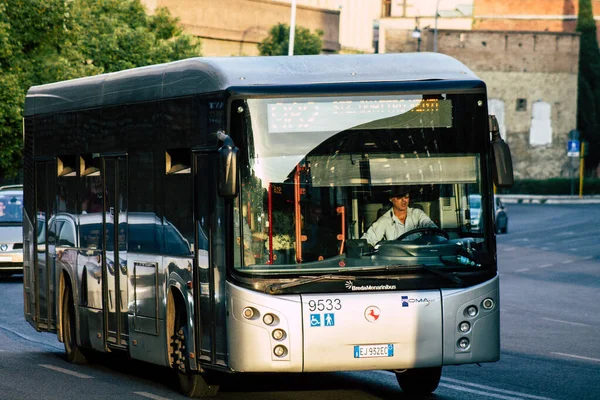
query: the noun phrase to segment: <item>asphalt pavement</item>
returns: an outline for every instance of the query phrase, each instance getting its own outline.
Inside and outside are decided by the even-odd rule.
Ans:
[[[580,197],[577,195],[572,196],[568,195],[524,195],[514,194],[510,195],[500,194],[495,195],[504,203],[533,204],[600,204],[600,195],[584,195]]]

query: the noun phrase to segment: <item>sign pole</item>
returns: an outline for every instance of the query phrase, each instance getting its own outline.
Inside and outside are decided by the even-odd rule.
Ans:
[[[570,174],[570,195],[573,196],[574,194],[574,175],[573,171],[574,167],[573,162],[573,158],[571,158],[570,165],[571,163],[571,168],[569,168]]]
[[[577,168],[573,158],[580,158],[581,154],[579,136],[579,132],[576,130],[571,130],[569,133],[569,139],[567,145],[567,155],[570,159],[569,166],[569,174],[571,183],[570,188],[570,195],[574,197],[574,168]]]
[[[580,169],[579,173],[580,177],[579,192],[579,197],[582,198],[583,191],[584,171],[584,163],[585,145],[585,141],[582,141],[581,145],[580,156]]]

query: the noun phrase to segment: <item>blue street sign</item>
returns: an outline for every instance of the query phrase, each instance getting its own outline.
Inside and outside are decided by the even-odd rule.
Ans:
[[[569,140],[568,142],[568,146],[567,153],[568,157],[579,157],[580,155],[580,141],[578,140]]]

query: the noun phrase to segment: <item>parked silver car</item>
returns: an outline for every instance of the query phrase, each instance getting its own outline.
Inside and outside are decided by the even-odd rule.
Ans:
[[[495,223],[495,229],[496,233],[507,233],[508,227],[508,218],[507,209],[498,197],[494,197]],[[482,229],[480,225],[481,207],[481,196],[475,194],[469,196],[469,204],[470,210],[471,226],[473,231],[478,231]]]
[[[0,277],[10,276],[10,275],[23,272],[23,235],[22,231],[23,209],[23,185],[0,186]]]

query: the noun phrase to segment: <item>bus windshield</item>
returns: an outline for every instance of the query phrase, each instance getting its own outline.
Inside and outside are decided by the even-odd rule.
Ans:
[[[235,208],[236,268],[252,273],[310,273],[372,269],[409,266],[472,269],[495,268],[487,255],[491,250],[481,226],[476,230],[471,228],[470,195],[486,193],[486,179],[487,113],[479,94],[442,94],[430,95],[358,96],[248,99],[244,101],[246,142],[242,154],[241,193]]]

